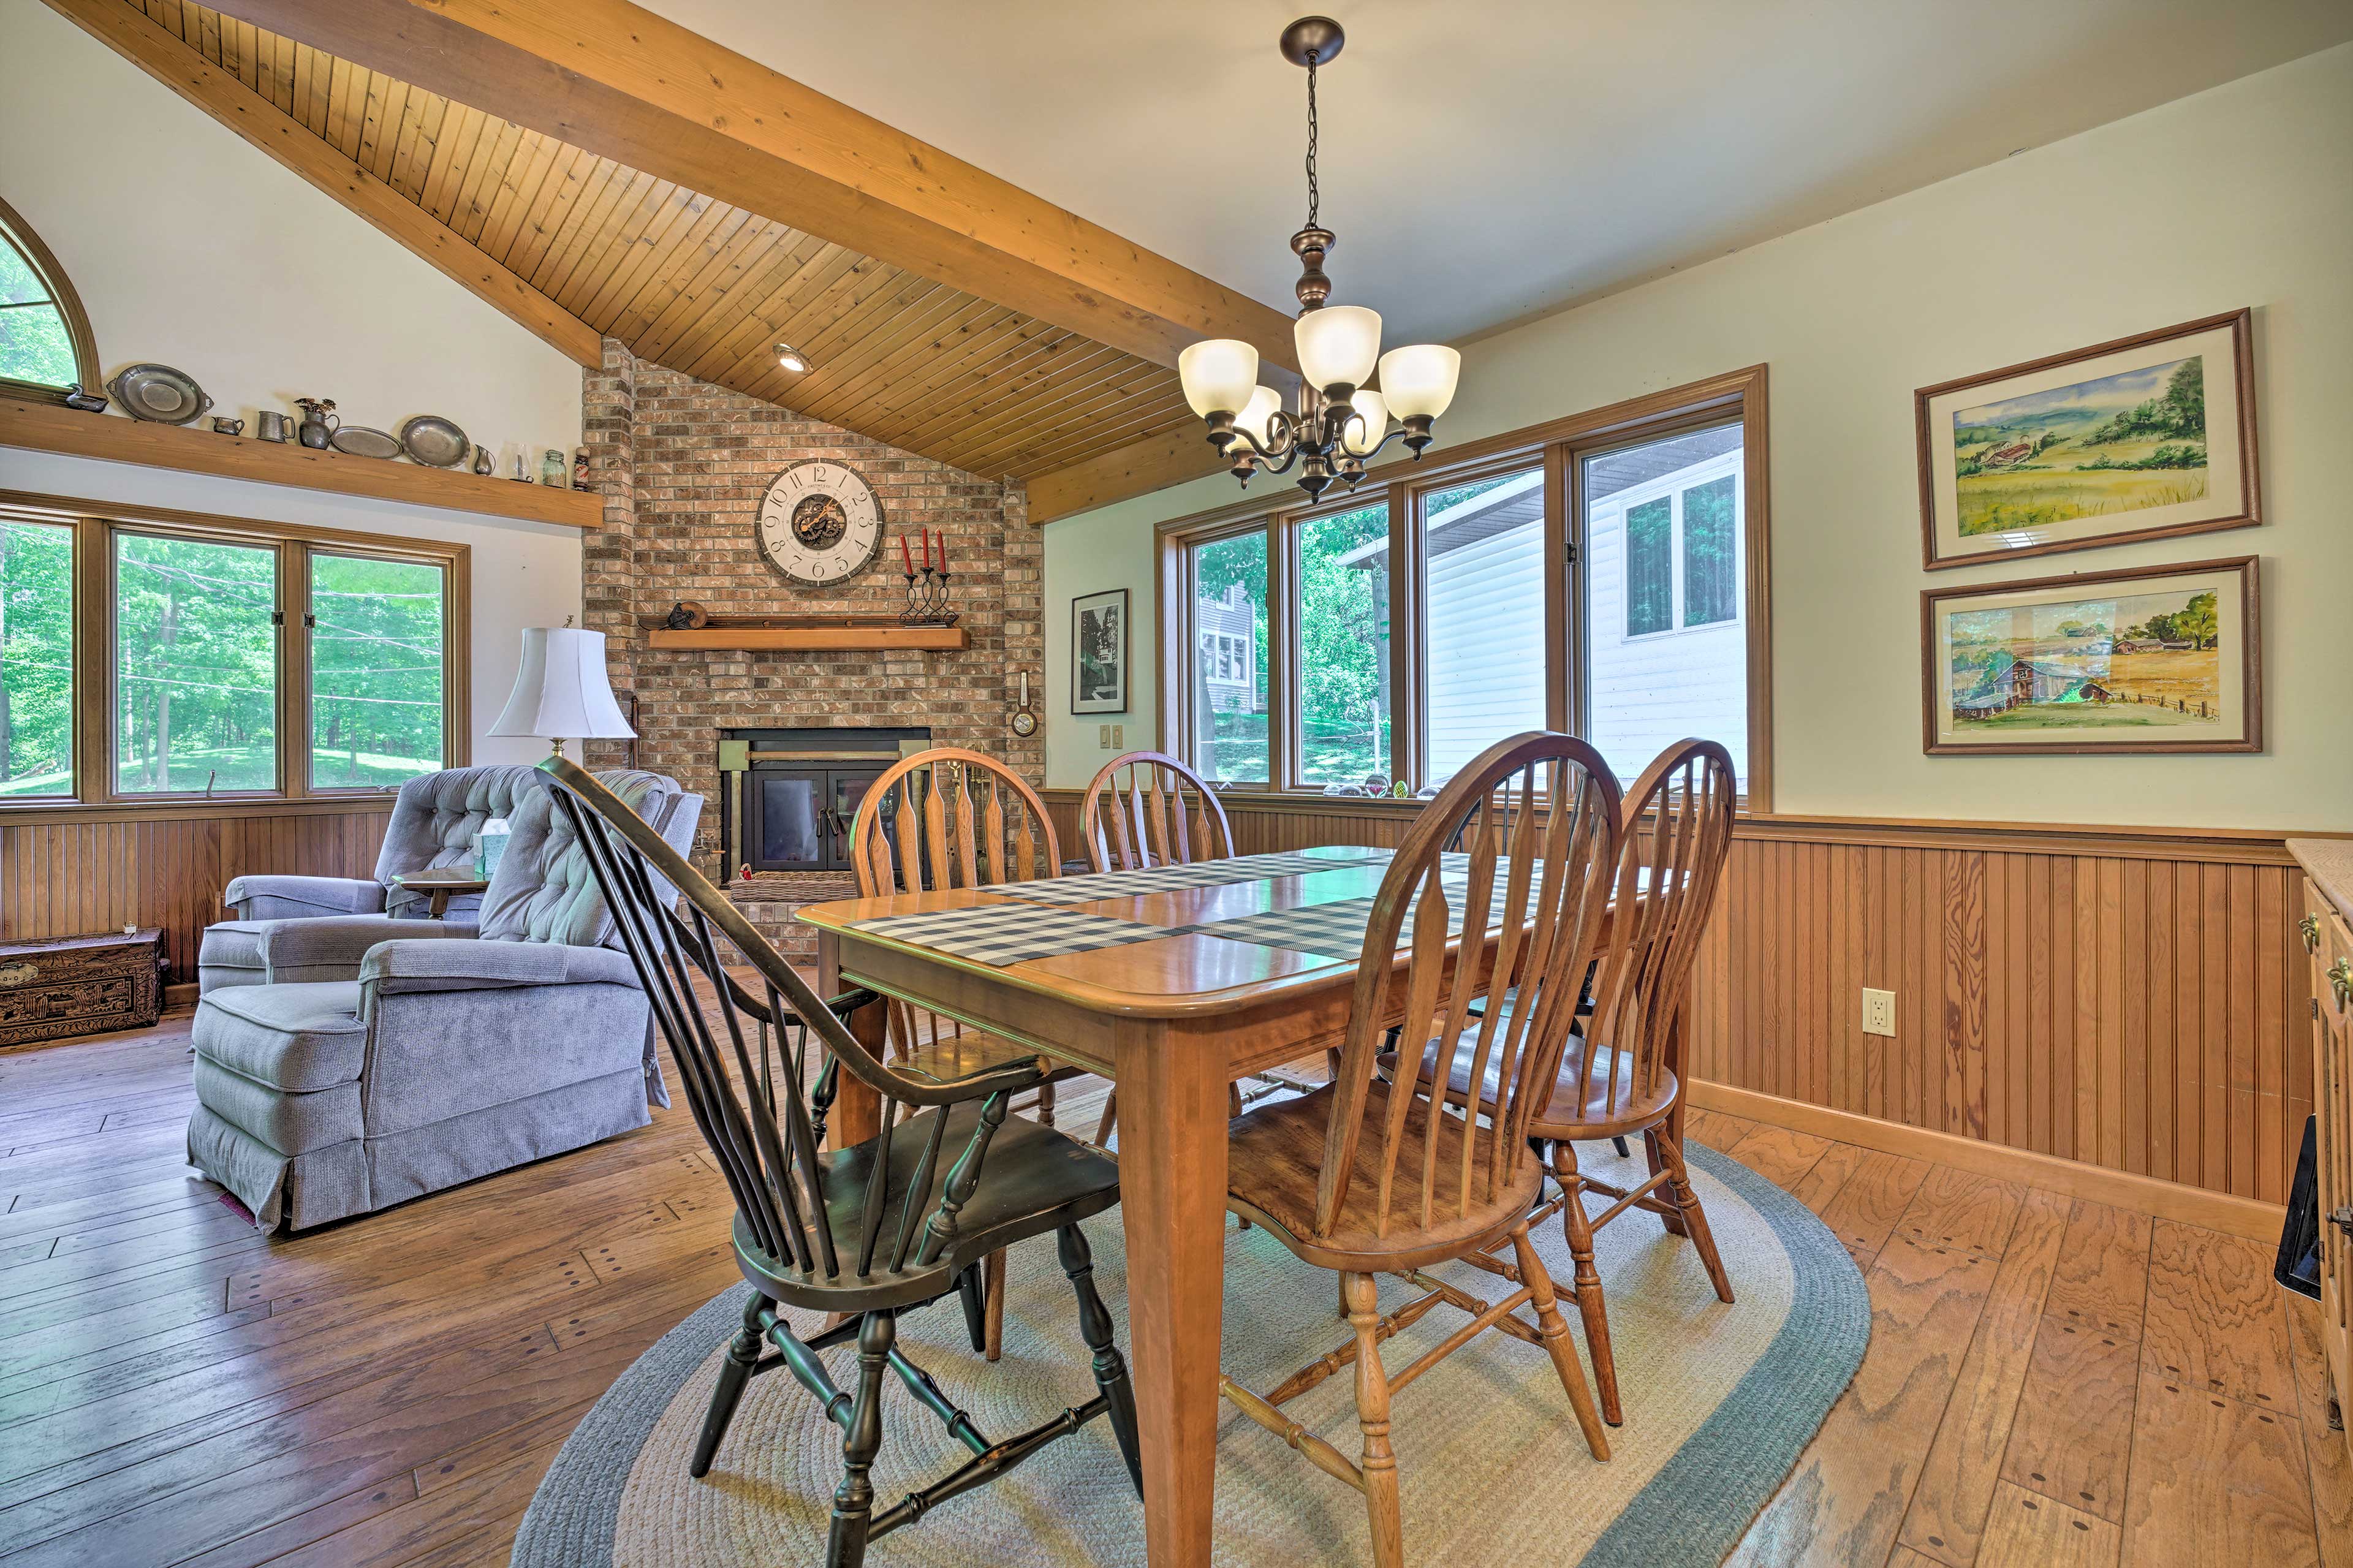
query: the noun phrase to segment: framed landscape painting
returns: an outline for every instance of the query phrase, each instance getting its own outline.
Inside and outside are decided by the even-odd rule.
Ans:
[[[1075,599],[1072,605],[1072,712],[1076,714],[1124,712],[1127,709],[1128,590],[1122,587]]]
[[[1965,588],[1926,590],[1923,595],[1925,750],[1930,753],[2253,752],[2262,749],[2258,558],[2250,556],[2126,572],[2087,574]]]
[[[2250,310],[2240,310],[1918,390],[1915,394],[1925,565],[1934,571],[2004,556],[2031,556],[2179,534],[2255,525],[2260,520]]]

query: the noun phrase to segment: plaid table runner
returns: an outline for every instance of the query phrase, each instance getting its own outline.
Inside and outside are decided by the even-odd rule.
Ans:
[[[852,923],[851,929],[999,967],[1028,960],[1139,942],[1174,934],[1167,929],[1082,911],[1012,902],[875,918]]]
[[[1360,958],[1375,898],[1361,897],[1323,904],[1274,910],[1187,928],[1192,932],[1335,957]],[[1442,877],[1449,897],[1448,934],[1459,935],[1463,927],[1465,885]],[[1490,923],[1499,917],[1506,889],[1499,882],[1490,894]],[[1415,925],[1414,910],[1409,907],[1398,938],[1400,949],[1409,942]]]
[[[1227,885],[1307,874],[1385,859],[1387,851],[1366,849],[1342,855],[1270,853],[1233,858],[1006,884],[989,889],[1007,896],[1041,903],[1075,903],[1138,896],[1174,889]]]

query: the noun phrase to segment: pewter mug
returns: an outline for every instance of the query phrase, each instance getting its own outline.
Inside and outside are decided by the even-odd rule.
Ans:
[[[260,410],[258,416],[257,439],[282,444],[288,438],[290,427],[287,416],[279,411]]]

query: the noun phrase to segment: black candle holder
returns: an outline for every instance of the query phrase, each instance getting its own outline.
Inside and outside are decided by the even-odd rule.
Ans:
[[[953,607],[949,584],[951,574],[944,570],[925,566],[917,573],[903,574],[907,587],[907,603],[899,618],[903,625],[951,626],[960,618],[960,612]]]

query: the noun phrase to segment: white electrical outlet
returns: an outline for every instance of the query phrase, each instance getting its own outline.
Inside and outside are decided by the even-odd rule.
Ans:
[[[1866,1034],[1893,1037],[1895,1034],[1895,994],[1892,991],[1866,987],[1862,990],[1862,1029]]]

